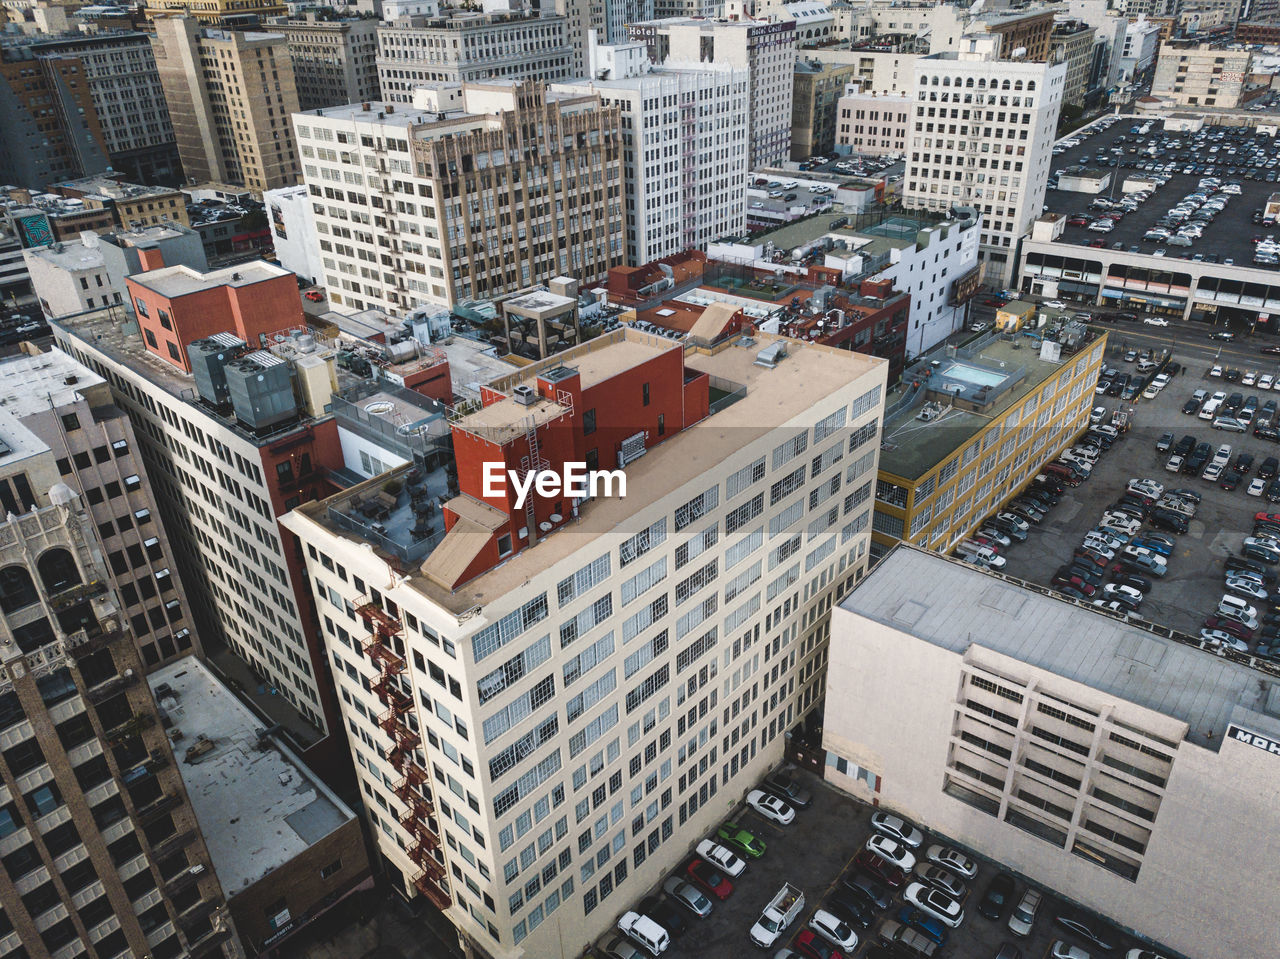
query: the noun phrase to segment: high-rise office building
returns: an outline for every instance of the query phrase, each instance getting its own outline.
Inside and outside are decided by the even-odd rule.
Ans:
[[[549,82],[578,75],[574,68],[574,52],[566,35],[566,18],[556,15],[503,14],[493,15],[475,12],[451,11],[449,16],[407,16],[378,26],[377,68],[382,100],[393,103],[412,104],[416,88],[425,84],[480,82],[491,80],[537,80]]]
[[[144,11],[147,18],[157,24],[168,18],[184,16],[194,17],[204,26],[233,28],[257,26],[266,22],[268,18],[282,16],[289,12],[287,3],[268,0],[210,0],[194,5],[186,0],[145,0]]]
[[[1011,282],[1019,241],[1042,210],[1050,167],[1051,152],[1066,79],[1067,65],[997,59],[998,36],[965,38],[963,51],[934,54],[918,59],[915,68],[915,104],[903,189],[904,206],[945,211],[956,204],[973,206],[983,214],[981,254],[987,284],[998,287]]]
[[[690,249],[704,249],[709,241],[745,230],[749,116],[752,112],[747,70],[725,64],[669,61],[663,66],[653,66],[642,43],[594,48],[596,72],[608,79],[587,79],[555,84],[553,90],[583,96],[598,96],[603,103],[621,110],[627,218],[626,231],[627,259],[632,264],[644,263]]]
[[[326,641],[373,834],[398,890],[443,904],[464,935],[491,955],[558,955],[560,932],[578,942],[610,928],[618,911],[608,897],[646,890],[688,850],[685,837],[713,828],[726,804],[782,755],[784,736],[819,715],[829,607],[865,572],[886,365],[881,359],[762,334],[746,342],[722,318],[685,343],[625,327],[485,386],[481,407],[449,415],[457,490],[411,528],[404,518],[417,498],[433,499],[444,469],[411,463],[283,518],[304,544],[308,573],[319,599]],[[598,487],[590,500],[569,491],[519,502],[508,486],[486,489],[485,473],[496,467],[559,473],[571,462],[626,474],[625,495]],[[365,533],[359,510],[387,488],[397,490],[385,535]]]
[[[236,32],[202,26],[200,19],[180,15],[156,21],[155,54],[187,182],[218,182],[242,185],[257,193],[297,182],[298,163],[288,118],[299,106],[286,38],[280,33]]]
[[[780,19],[740,20],[671,18],[628,24],[629,40],[645,42],[650,58],[657,63],[696,64],[705,62],[736,67],[746,72],[748,80],[748,169],[779,165],[790,157],[793,91],[796,56],[796,25],[794,20]]]
[[[0,660],[0,734],[4,741],[0,814],[5,954],[55,956],[91,954],[114,959],[141,956],[238,956],[221,892],[154,700],[141,676],[147,669],[194,647],[180,588],[172,574],[153,501],[134,459],[139,454],[128,418],[112,406],[107,382],[58,353],[0,362],[0,389],[7,390],[0,426],[6,457],[0,476],[0,498],[11,517],[0,534]]]
[[[399,312],[420,304],[447,306],[521,289],[558,276],[571,276],[584,286],[604,281],[610,268],[623,260],[623,185],[620,111],[597,95],[549,91],[541,82],[490,82],[419,90],[414,106],[359,103],[294,117],[306,185],[312,197],[328,296],[335,309],[348,313],[373,307]]]
[[[273,26],[285,35],[294,75],[300,110],[306,110],[380,99],[377,64],[377,20],[365,18],[330,20],[321,19],[312,11]]]
[[[175,185],[181,181],[181,169],[173,131],[149,35],[139,31],[105,30],[92,33],[72,33],[31,41],[28,50],[36,58],[75,59],[79,64],[93,102],[111,168],[121,177],[138,183]]]
[[[0,168],[0,181],[39,191],[52,181],[105,172],[109,164],[107,148],[83,64],[79,59],[58,57],[37,58],[7,49],[0,58]]]
[[[175,561],[195,601],[201,635],[212,650],[228,649],[246,663],[306,720],[309,728],[297,726],[308,748],[322,743],[332,715],[332,690],[315,655],[308,594],[292,549],[276,524],[277,516],[323,491],[324,468],[335,460],[338,434],[325,407],[332,388],[332,357],[282,359],[295,342],[284,334],[304,327],[294,275],[263,261],[205,273],[183,266],[163,267],[153,255],[143,260],[147,269],[126,281],[137,320],[122,324],[120,310],[97,311],[54,321],[60,346],[113,382],[116,402],[145,426],[139,432],[153,484],[175,546]],[[222,370],[231,362],[266,347],[278,350],[236,367],[230,378],[240,384],[233,392]],[[263,365],[273,367],[270,397],[258,392],[255,378]],[[310,384],[299,403],[290,384],[295,374]]]

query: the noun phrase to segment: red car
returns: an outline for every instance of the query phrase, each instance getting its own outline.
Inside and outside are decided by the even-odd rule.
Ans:
[[[308,301],[317,302],[324,300],[324,295],[318,291],[314,290],[305,292],[304,296]]]
[[[897,889],[902,886],[905,881],[906,875],[904,871],[871,851],[864,848],[854,857],[854,865],[889,887]]]
[[[1096,591],[1096,587],[1082,578],[1074,575],[1069,577],[1065,576],[1055,576],[1050,584],[1056,587],[1071,587],[1078,590],[1087,597],[1092,597]]]
[[[1105,240],[1098,238],[1090,240],[1087,246],[1091,248],[1101,248],[1105,246]]]
[[[1234,620],[1212,616],[1205,619],[1204,628],[1222,630],[1247,642],[1253,639],[1253,632]]]
[[[792,944],[795,950],[807,959],[844,959],[844,954],[814,932],[806,929],[798,934]]]
[[[694,857],[685,868],[688,878],[701,888],[722,900],[726,900],[733,891],[733,885],[710,863],[702,859]]]
[[[1254,515],[1255,522],[1265,522],[1280,523],[1280,513],[1272,512],[1259,512]]]
[[[1002,307],[1007,301],[998,297],[987,297],[982,301],[984,306]]]

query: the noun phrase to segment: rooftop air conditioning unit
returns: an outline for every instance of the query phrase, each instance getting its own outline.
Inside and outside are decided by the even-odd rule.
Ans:
[[[531,387],[527,385],[519,385],[513,389],[513,399],[519,404],[527,407],[534,405],[538,397],[536,391]]]

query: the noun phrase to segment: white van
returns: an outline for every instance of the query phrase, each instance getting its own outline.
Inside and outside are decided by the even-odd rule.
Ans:
[[[1215,418],[1226,397],[1224,392],[1216,392],[1205,403],[1198,415],[1201,420],[1211,420]]]
[[[620,931],[637,942],[655,956],[665,952],[671,942],[668,932],[654,920],[630,910],[619,919],[617,925]]]

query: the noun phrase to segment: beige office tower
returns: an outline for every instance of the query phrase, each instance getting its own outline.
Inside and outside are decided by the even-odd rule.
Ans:
[[[297,183],[299,168],[288,117],[300,108],[286,39],[281,33],[235,32],[203,26],[197,18],[182,16],[156,20],[155,56],[187,182],[217,182],[241,185],[257,193]]]

